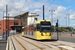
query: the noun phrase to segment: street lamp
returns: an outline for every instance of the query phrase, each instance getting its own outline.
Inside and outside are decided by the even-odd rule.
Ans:
[[[49,10],[49,13],[51,11],[51,24],[52,22],[51,27],[53,23],[53,13],[55,10]],[[53,32],[51,28],[52,34]]]
[[[68,15],[68,31],[69,29],[70,22],[69,15],[69,14],[65,14]]]
[[[9,36],[9,13],[8,15],[8,38]]]
[[[67,17],[65,17],[66,19],[66,28],[67,26]]]
[[[3,11],[3,39],[4,37],[4,12],[6,11]]]

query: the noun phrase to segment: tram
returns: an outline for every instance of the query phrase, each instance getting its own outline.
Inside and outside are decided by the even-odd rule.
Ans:
[[[50,40],[52,36],[51,27],[51,21],[47,20],[40,20],[38,21],[34,24],[28,26],[22,27],[23,29],[22,36],[24,36],[38,40]]]

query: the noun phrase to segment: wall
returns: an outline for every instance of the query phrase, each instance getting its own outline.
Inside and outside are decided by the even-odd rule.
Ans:
[[[28,17],[27,20],[27,25],[28,25],[32,24],[36,22],[35,19],[36,18],[38,19],[38,16],[36,16],[34,17]]]
[[[13,29],[10,27],[12,25],[14,25],[14,20],[11,20],[9,20],[9,27],[9,31]],[[1,26],[0,33],[1,34],[3,34],[3,20],[1,20],[0,23],[1,23],[0,28]],[[4,20],[4,32],[6,32],[6,20]],[[20,25],[21,25],[21,20],[15,20],[16,21],[20,22],[17,24]],[[8,19],[7,21],[7,32],[8,30]]]

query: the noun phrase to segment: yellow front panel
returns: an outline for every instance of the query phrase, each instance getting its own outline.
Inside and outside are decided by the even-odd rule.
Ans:
[[[51,39],[51,36],[49,36],[50,34],[50,32],[45,32],[47,33],[42,32],[43,36],[41,34],[39,31],[36,31],[36,36],[37,40],[42,40],[47,39]],[[51,34],[52,34],[52,33],[51,32]]]

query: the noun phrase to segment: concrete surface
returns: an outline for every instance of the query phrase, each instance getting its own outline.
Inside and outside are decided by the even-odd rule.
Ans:
[[[67,50],[75,50],[75,43],[72,42],[67,42],[67,41],[60,41],[59,39],[57,42],[56,40],[44,40],[44,41],[42,41],[40,40],[40,41],[38,41],[34,39],[28,38],[27,37],[22,37],[21,35],[18,37],[16,35],[14,35],[16,39],[23,44],[23,46],[25,46],[28,50],[41,50],[37,47],[33,45],[34,44],[44,49],[44,50],[62,50],[62,49],[67,49]],[[14,43],[16,50],[23,50],[22,47],[20,44],[18,44],[18,42],[11,36],[12,39]],[[65,35],[65,34],[63,34],[61,36],[59,36],[61,39],[62,40],[63,37],[66,40],[66,38],[69,38],[68,40],[72,40],[74,37],[69,37],[69,36],[67,36],[67,34]],[[53,34],[53,37],[52,38],[54,38],[55,37],[56,38],[56,34]],[[25,41],[23,39],[27,40],[27,41]],[[29,41],[28,43],[27,41]],[[72,38],[72,39],[69,39]],[[10,46],[11,46],[11,43]],[[19,37],[21,37],[19,38]],[[31,44],[31,43],[33,43]],[[66,37],[65,36],[66,36]],[[10,38],[9,38],[10,39]],[[21,39],[22,38],[22,39]],[[29,42],[30,42],[30,43]]]
[[[0,41],[0,50],[6,50],[6,46],[7,42],[6,38],[2,38]]]

